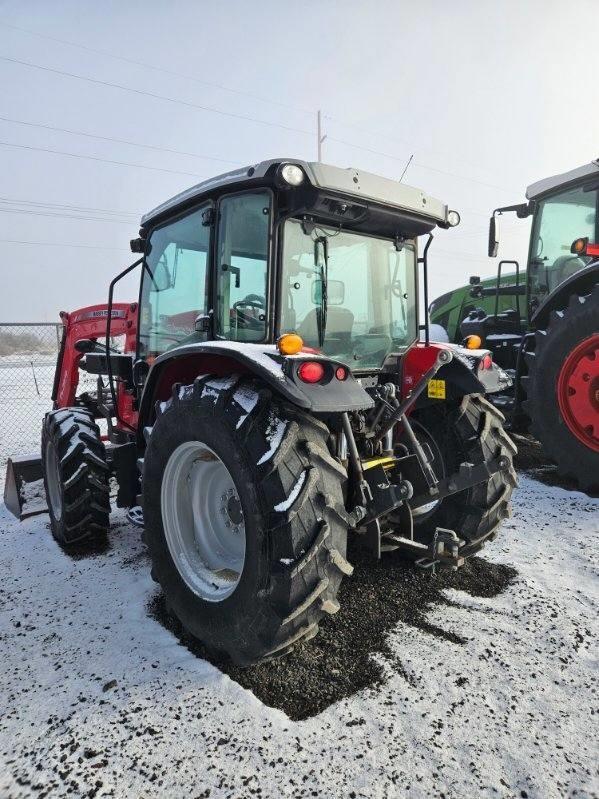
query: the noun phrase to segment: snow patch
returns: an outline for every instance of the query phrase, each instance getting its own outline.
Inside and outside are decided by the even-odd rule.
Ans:
[[[258,400],[258,393],[252,389],[246,386],[242,386],[237,390],[233,396],[234,401],[248,414],[253,410]]]
[[[214,389],[206,385],[202,391],[201,398],[206,397],[212,399],[212,401],[216,403],[220,395],[220,391]]]
[[[188,650],[145,611],[157,597],[145,548],[121,509],[113,509],[114,534],[107,553],[72,561],[49,535],[47,515],[18,522],[0,505],[2,679],[0,694],[0,797],[34,795],[26,780],[50,787],[51,796],[64,796],[74,775],[80,787],[70,795],[78,796],[96,779],[104,781],[100,794],[169,799],[198,794],[198,785],[212,796],[247,796],[259,786],[263,796],[317,795],[334,799],[348,794],[348,784],[362,797],[436,796],[445,785],[447,797],[528,797],[596,796],[596,714],[591,714],[598,673],[595,641],[599,635],[599,500],[522,478],[514,497],[514,517],[503,524],[497,539],[483,550],[485,561],[514,564],[520,575],[516,584],[491,600],[447,589],[448,605],[434,605],[426,616],[431,624],[469,637],[465,647],[400,622],[388,635],[392,658],[386,661],[385,683],[339,701],[315,717],[295,723]],[[185,767],[172,766],[173,740]],[[294,765],[294,775],[284,773],[279,758]],[[166,771],[160,786],[146,775]],[[38,434],[39,420],[31,420],[32,432]]]
[[[35,502],[35,500],[45,500],[45,489],[43,479],[30,482],[23,482],[20,490],[20,494],[24,505]],[[79,471],[82,467],[87,468],[83,463],[77,471]]]
[[[193,392],[193,385],[182,385],[179,390],[179,399],[183,400],[192,396]]]
[[[306,471],[303,471],[295,484],[286,500],[274,506],[274,510],[280,512],[288,510],[293,504],[297,498],[302,488],[306,478]]]
[[[214,378],[206,382],[206,386],[222,391],[226,390],[232,387],[236,383],[238,378],[236,374],[232,376],[227,376]]]
[[[286,380],[282,370],[282,364],[276,359],[282,359],[275,345],[270,345],[249,343],[232,341],[219,341],[210,341],[202,343],[202,349],[213,349],[223,351],[229,351],[246,357],[259,364],[274,377],[280,380]],[[183,344],[168,351],[172,353],[179,349],[184,351],[188,345]]]
[[[273,414],[266,431],[266,438],[270,445],[269,448],[261,457],[257,462],[257,465],[262,465],[272,458],[278,449],[280,445],[287,426],[287,422],[280,419]]]

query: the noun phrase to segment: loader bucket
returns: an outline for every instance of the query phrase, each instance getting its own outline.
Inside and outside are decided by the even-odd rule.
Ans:
[[[47,512],[47,507],[41,467],[41,458],[35,454],[18,458],[8,458],[4,492],[4,502],[8,510],[20,520],[39,514]]]

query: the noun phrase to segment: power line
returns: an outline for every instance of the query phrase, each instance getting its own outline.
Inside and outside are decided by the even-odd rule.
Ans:
[[[437,172],[452,177],[499,190],[512,194],[514,190],[482,181],[459,174],[436,168],[420,162],[414,161],[414,166],[427,170]],[[378,150],[353,143],[346,140],[342,140],[335,137],[329,136],[329,140],[350,147],[361,150],[405,164],[405,159]]]
[[[309,110],[296,107],[258,95],[229,87],[223,84],[202,80],[190,75],[132,59],[103,50],[29,30],[22,27],[1,22],[0,25],[37,37],[149,69],[238,95],[245,96],[305,114],[313,114]],[[5,60],[71,77],[165,100],[178,103],[191,107],[262,124],[302,133],[308,135],[314,135],[308,131],[248,116],[238,115],[213,108],[194,104],[181,100],[91,78],[1,56]],[[415,161],[416,166],[477,184],[507,192],[513,193],[513,189],[509,189],[490,183],[447,171]],[[377,135],[392,141],[399,141],[380,131],[374,131],[330,115],[323,115],[323,117],[359,131]],[[329,137],[337,142],[395,160],[400,160],[391,155],[357,145],[353,143]],[[177,153],[178,151],[132,142],[114,139],[115,142]],[[179,153],[196,157],[225,161],[225,159],[212,158],[191,153]],[[65,130],[64,132],[92,136],[89,134]],[[107,137],[94,136],[107,140],[113,140]],[[461,161],[469,166],[480,167]]]
[[[348,127],[369,135],[374,135],[388,140],[388,141],[396,143],[405,148],[410,148],[414,145],[412,140],[408,141],[407,139],[402,140],[389,135],[379,130],[375,130],[364,127],[330,115],[324,115],[324,117],[343,126]],[[465,161],[462,159],[457,159],[451,154],[453,159],[473,169],[480,169],[487,172],[491,171],[485,167]],[[446,158],[447,154],[437,153]]]
[[[79,216],[81,215],[71,215],[64,213],[47,212],[29,209],[0,208],[0,213],[7,213],[28,216],[34,216],[51,217],[74,220],[81,221],[87,221],[104,222],[112,224],[125,224],[129,226],[136,225],[133,221],[106,218]]]
[[[107,57],[169,75],[191,81],[195,83],[227,92],[240,96],[244,96],[304,114],[312,114],[313,111],[292,106],[283,102],[214,82],[202,80],[194,76],[157,66],[148,62],[142,62],[106,51],[37,32],[4,22],[0,22],[0,25],[37,37]]]
[[[0,196],[0,203],[11,203],[15,205],[30,205],[35,207],[50,208],[86,212],[97,212],[125,216],[131,216],[136,217],[143,213],[142,211],[117,211],[109,209],[73,205],[58,203],[33,201],[29,200],[22,200],[17,198],[3,197]]]
[[[156,167],[133,163],[102,158],[94,156],[78,154],[65,151],[51,149],[0,141],[0,146],[43,152],[76,158],[91,160],[116,165],[126,166],[179,175],[203,178],[208,177],[205,175],[168,169],[166,168]]]
[[[41,123],[35,123],[22,120],[13,119],[0,116],[0,121],[15,124],[59,132],[105,141],[133,146],[185,156],[220,162],[239,166],[240,162],[218,157],[202,155],[201,154],[177,150],[160,146],[105,136],[82,131],[77,131]]]
[[[132,93],[139,95],[161,100],[196,110],[206,111],[227,117],[252,122],[266,126],[313,136],[313,132],[282,124],[272,122],[249,116],[226,111],[159,94],[140,89],[130,87],[120,84],[80,75],[73,73],[5,56],[0,56],[0,60],[67,77]]]
[[[100,250],[107,250],[123,252],[127,251],[125,247],[121,248],[92,245],[70,243],[52,242],[39,242],[19,240],[14,240],[0,239],[0,243],[5,243],[9,244],[33,246],[47,247],[49,246],[82,248]]]

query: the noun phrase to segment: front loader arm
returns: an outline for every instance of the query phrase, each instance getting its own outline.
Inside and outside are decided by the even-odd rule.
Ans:
[[[76,349],[76,342],[85,339],[99,341],[99,348],[104,349],[108,312],[108,305],[94,305],[68,313],[60,312],[63,329],[61,344],[57,359],[54,383],[51,397],[54,409],[74,406],[79,379],[79,365],[84,352]],[[8,459],[4,491],[4,501],[8,510],[21,520],[30,516],[47,512],[47,507],[43,495],[41,458],[36,453]],[[111,334],[115,336],[125,335],[124,352],[135,352],[137,329],[137,303],[113,304],[111,319]]]
[[[74,404],[79,378],[79,364],[84,352],[79,352],[75,347],[76,342],[82,339],[100,340],[100,347],[106,334],[108,311],[107,305],[93,305],[68,313],[63,311],[59,314],[63,325],[63,334],[60,351],[57,361],[52,397],[54,408],[70,407]],[[116,303],[112,305],[111,324],[111,335],[115,337],[125,335],[125,352],[134,352],[136,345],[137,321],[137,303]]]

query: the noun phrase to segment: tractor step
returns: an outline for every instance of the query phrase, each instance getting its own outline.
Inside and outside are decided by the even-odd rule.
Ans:
[[[128,509],[126,515],[127,519],[133,524],[138,527],[143,528],[144,524],[143,510],[141,506],[137,505]]]
[[[382,533],[380,547],[381,552],[399,549],[415,557],[414,561],[417,566],[424,569],[433,569],[437,566],[448,566],[456,570],[465,563],[465,557],[459,553],[465,542],[458,537],[455,531],[444,528],[437,527],[431,544],[427,545],[391,532]]]
[[[48,512],[43,481],[40,455],[28,455],[17,458],[8,458],[4,490],[4,502],[7,509],[20,521],[35,515]]]

